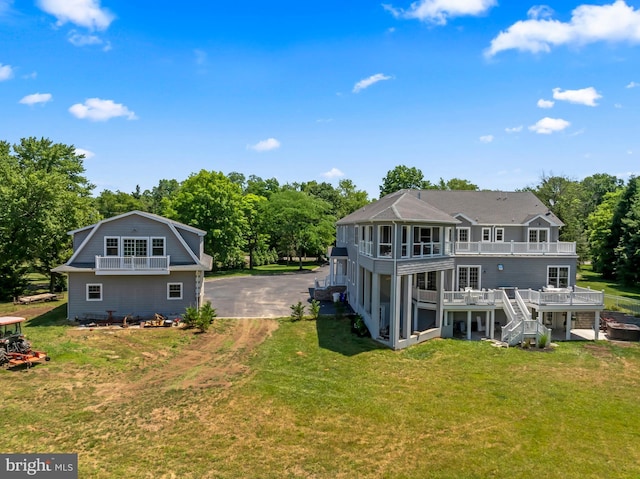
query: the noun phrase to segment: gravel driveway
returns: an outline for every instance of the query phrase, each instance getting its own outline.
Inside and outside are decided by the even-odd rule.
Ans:
[[[313,288],[315,278],[324,279],[329,273],[329,266],[323,266],[313,271],[307,271],[277,275],[248,276],[210,279],[205,282],[204,291],[205,301],[210,300],[220,318],[271,318],[288,317],[291,312],[290,306],[301,300],[306,307],[310,301],[309,288]]]

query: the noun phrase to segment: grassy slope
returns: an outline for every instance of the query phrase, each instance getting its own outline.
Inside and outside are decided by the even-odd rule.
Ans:
[[[234,348],[234,321],[220,322],[216,327],[217,349],[204,348],[206,337],[175,330],[78,332],[62,324],[60,312],[32,320],[27,332],[34,344],[53,353],[53,361],[26,371],[0,372],[0,424],[6,433],[0,439],[0,450],[8,452],[79,452],[81,478],[158,478],[315,477],[319,478],[390,477],[398,478],[435,477],[640,477],[640,437],[635,420],[639,407],[640,345],[619,346],[603,343],[563,343],[552,353],[493,348],[484,342],[436,340],[399,352],[382,349],[370,340],[351,337],[347,322],[326,318],[316,322],[283,322],[273,336],[254,351]],[[216,369],[233,365],[223,380],[203,387],[188,387],[172,373],[185,357],[189,345],[203,352],[206,367]],[[203,365],[183,372],[197,380]]]

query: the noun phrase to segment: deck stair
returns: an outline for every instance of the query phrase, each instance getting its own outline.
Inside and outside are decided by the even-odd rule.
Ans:
[[[537,344],[541,336],[546,335],[550,340],[551,334],[551,330],[532,318],[531,314],[518,291],[515,289],[514,299],[509,299],[505,291],[503,294],[503,307],[509,319],[508,323],[502,330],[502,341],[510,346],[518,344],[530,339],[534,340]]]

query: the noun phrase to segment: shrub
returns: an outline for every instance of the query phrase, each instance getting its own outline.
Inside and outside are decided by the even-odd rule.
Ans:
[[[314,320],[318,320],[320,313],[320,302],[314,299],[311,302],[310,308],[311,319]]]
[[[351,328],[353,333],[360,337],[366,337],[370,335],[368,328],[362,316],[358,314],[353,318]]]
[[[304,319],[304,306],[300,300],[297,304],[294,304],[290,306],[290,307],[292,311],[290,316],[292,321],[299,321],[303,319]]]
[[[548,344],[549,340],[549,336],[548,334],[545,334],[541,335],[538,341],[538,346],[540,349],[544,349]]]
[[[209,300],[198,310],[196,307],[187,307],[183,316],[183,320],[187,328],[197,328],[201,332],[206,332],[216,316],[216,312],[214,308],[213,309]]]

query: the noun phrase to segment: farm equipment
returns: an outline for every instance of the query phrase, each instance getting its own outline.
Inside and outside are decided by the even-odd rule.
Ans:
[[[22,333],[21,324],[27,319],[20,317],[0,317],[0,366],[11,367],[22,365],[29,367],[34,363],[51,360],[45,352],[31,350],[31,344],[27,341]]]

